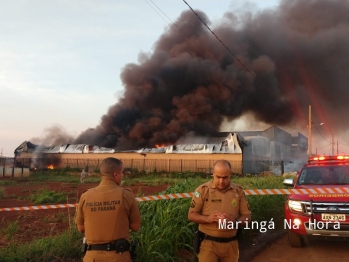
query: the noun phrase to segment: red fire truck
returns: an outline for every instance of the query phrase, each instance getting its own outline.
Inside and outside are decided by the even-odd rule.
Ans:
[[[349,156],[317,156],[309,158],[307,163],[304,166],[295,179],[289,178],[284,180],[283,185],[292,186],[296,189],[309,189],[318,189],[312,191],[315,193],[295,194],[289,195],[285,205],[285,218],[284,225],[288,232],[289,243],[293,247],[303,247],[306,239],[310,236],[337,237],[349,238],[349,190]],[[321,188],[329,188],[332,193],[329,193]],[[335,189],[344,188],[347,192]]]

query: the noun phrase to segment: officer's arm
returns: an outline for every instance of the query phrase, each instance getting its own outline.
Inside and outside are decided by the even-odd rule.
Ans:
[[[136,201],[134,199],[130,214],[130,222],[129,226],[131,230],[135,232],[139,231],[141,223],[141,220],[140,211]]]
[[[80,198],[79,202],[75,219],[75,222],[77,226],[78,231],[82,233],[84,233],[85,229],[84,224],[84,218],[83,207],[85,202],[84,199],[84,194],[82,194],[82,196]],[[87,191],[83,192],[85,193]]]
[[[86,232],[85,231],[85,229],[84,225],[77,225],[78,231],[82,233]]]
[[[126,209],[127,211],[128,209],[129,223],[129,227],[132,231],[136,232],[139,231],[141,224],[141,217],[139,208],[135,199],[135,197],[130,189],[125,189],[124,192],[124,202]]]
[[[215,211],[208,216],[209,215],[202,215],[201,213],[190,210],[189,209],[188,215],[188,219],[193,222],[199,224],[204,224],[209,223],[218,222],[221,217],[220,214],[220,212],[216,211]]]
[[[205,186],[201,186],[196,189],[193,197],[192,200],[190,208],[188,212],[188,220],[198,224],[203,224],[215,222],[218,222],[219,216],[220,213],[216,211],[212,213],[209,215],[203,215],[202,212],[203,205],[205,201],[205,196],[207,192],[208,188]]]
[[[131,223],[130,225],[130,229],[135,232],[139,231],[141,223],[140,221],[136,223]]]
[[[244,226],[248,224],[251,220],[251,210],[246,196],[244,192],[243,188],[240,188],[239,197],[240,195],[240,209],[239,211],[241,216],[237,219],[237,221],[241,221],[241,225]]]

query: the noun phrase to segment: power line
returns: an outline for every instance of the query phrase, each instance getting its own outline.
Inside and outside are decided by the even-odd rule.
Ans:
[[[243,67],[246,71],[252,75],[257,81],[273,95],[277,97],[277,95],[271,90],[252,72],[240,61],[237,57],[220,39],[210,28],[201,18],[193,9],[185,0],[182,0],[206,27],[215,37],[225,48]],[[286,107],[297,115],[301,116],[302,119],[303,117],[306,121],[307,119],[303,116],[301,115],[290,107],[284,102],[281,100],[280,100]]]
[[[162,8],[160,8],[151,0],[149,0],[162,14],[167,17],[167,19],[171,21],[172,24],[174,24],[177,28],[179,30],[187,37],[189,36],[173,21],[170,17],[166,15],[167,14],[160,9]],[[154,8],[148,1],[148,0],[145,0],[148,4],[162,19],[170,26],[171,26],[171,24],[166,21],[165,20],[157,10],[155,9]]]
[[[329,146],[333,143],[331,143],[327,145],[322,147],[316,147],[316,149],[321,149]]]
[[[166,21],[165,20],[157,10],[146,0],[145,0],[150,7],[165,21],[169,26],[170,24]],[[150,1],[156,6],[151,0]]]
[[[348,146],[349,148],[349,145],[347,144],[338,143],[338,145]]]
[[[329,141],[321,134],[321,133],[316,126],[314,126],[317,131],[325,141],[331,144],[333,143]]]
[[[252,72],[246,67],[244,63],[242,63],[239,59],[223,42],[210,28],[201,18],[192,8],[185,0],[183,0],[184,2],[190,9],[206,27],[216,38],[237,61],[242,65],[245,70],[249,73],[265,88],[273,95],[277,97],[277,95],[269,89],[267,85],[266,85]],[[188,37],[188,35],[174,22],[167,16],[165,12],[164,12],[151,0],[149,0],[156,8],[174,24],[184,35]],[[295,111],[284,102],[280,100],[287,108],[296,114],[298,114],[299,113]],[[151,6],[147,0],[145,0],[161,18],[164,20],[163,18],[156,9],[155,10],[153,6]],[[300,116],[306,120],[308,120],[306,118],[301,115]],[[169,23],[165,21],[166,23],[170,25]]]
[[[223,42],[210,28],[201,18],[185,0],[182,0],[206,27],[216,38],[225,48],[238,62],[242,65],[245,70],[249,73],[265,88],[273,95],[277,98],[277,95],[269,89],[267,85],[266,85],[252,72],[246,67],[244,63],[242,63],[238,57],[226,46]],[[149,0],[156,8],[174,24],[184,35],[188,37],[188,35],[174,22],[167,16],[165,12],[164,12],[151,0]],[[304,116],[300,115],[294,110],[281,100],[280,100],[286,107],[297,115],[301,116],[303,119],[307,120]],[[151,6],[147,0],[145,0],[162,19],[164,19],[163,18],[156,9],[155,10],[153,6]],[[166,23],[170,25],[169,23],[165,21]]]
[[[252,72],[249,69],[245,64],[241,62],[237,56],[226,46],[223,42],[210,28],[193,9],[185,0],[182,0],[198,18],[215,37],[225,48],[243,67],[246,71],[252,75],[257,81],[273,95],[277,97],[277,95],[269,89],[267,85],[266,85]],[[167,14],[151,0],[149,0],[168,20],[177,27],[177,29],[181,31],[185,36],[189,37],[170,17],[166,15]],[[280,100],[286,107],[297,115],[302,116],[300,117],[306,120],[307,120],[304,116],[300,115],[294,110],[281,100]],[[145,0],[158,15],[169,25],[170,25],[163,17],[148,1],[148,0]],[[322,138],[331,145],[332,143],[327,140],[320,132],[317,128],[316,126],[315,128]]]

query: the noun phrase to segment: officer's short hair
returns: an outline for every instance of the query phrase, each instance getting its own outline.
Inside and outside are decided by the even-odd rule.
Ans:
[[[107,175],[112,176],[116,171],[120,171],[123,165],[123,162],[117,158],[109,157],[105,159],[104,159],[101,164],[100,167],[100,172],[102,176],[105,175]]]
[[[224,159],[219,159],[221,160],[218,160],[214,163],[213,168],[214,169],[217,164],[220,163],[227,165],[231,171],[231,166],[230,162]]]

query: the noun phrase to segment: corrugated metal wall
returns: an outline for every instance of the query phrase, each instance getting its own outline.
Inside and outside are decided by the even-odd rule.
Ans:
[[[178,172],[190,171],[197,172],[210,172],[213,165],[216,160],[223,159],[228,160],[231,164],[233,173],[242,174],[242,154],[162,154],[152,154],[150,153],[142,155],[137,153],[123,153],[101,154],[95,154],[91,153],[89,154],[49,154],[50,158],[46,158],[46,155],[40,155],[43,157],[37,158],[32,158],[30,163],[44,163],[45,166],[39,166],[44,167],[52,163],[57,168],[71,167],[72,168],[98,168],[102,160],[108,157],[114,157],[123,161],[125,168],[129,168],[141,170],[157,171]],[[21,154],[16,161],[18,163],[23,163],[23,166],[28,166],[28,159],[33,156],[29,154]]]

